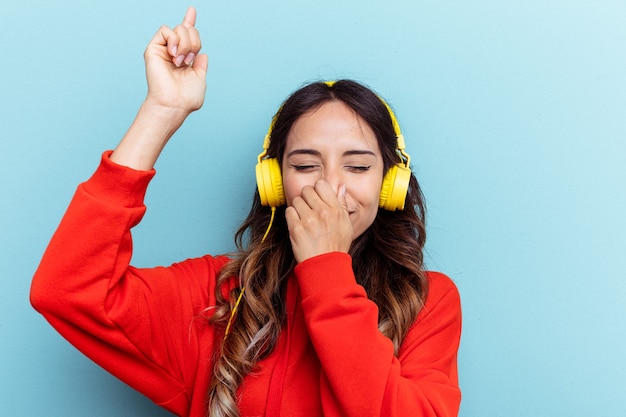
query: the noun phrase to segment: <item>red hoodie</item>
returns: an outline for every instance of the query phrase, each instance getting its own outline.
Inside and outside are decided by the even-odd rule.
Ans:
[[[205,402],[214,354],[222,339],[223,331],[213,328],[205,318],[215,304],[214,290],[218,271],[229,259],[209,256],[188,260],[166,267],[140,269],[129,266],[132,251],[131,230],[141,219],[145,211],[143,197],[154,171],[143,172],[113,164],[105,153],[95,174],[79,187],[35,274],[31,290],[31,303],[68,341],[101,366],[176,415],[200,417],[205,415]],[[344,253],[328,253],[297,264],[287,290],[287,319],[275,350],[259,364],[258,370],[246,377],[239,391],[239,404],[242,416],[386,416],[457,417],[460,401],[457,373],[457,357],[461,328],[460,301],[456,286],[443,274],[428,272],[429,292],[427,301],[401,346],[398,357],[394,356],[392,342],[378,331],[378,309],[354,278],[350,256]]]

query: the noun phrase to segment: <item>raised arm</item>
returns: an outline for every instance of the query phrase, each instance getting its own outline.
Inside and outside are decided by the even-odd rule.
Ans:
[[[200,35],[195,27],[196,17],[196,9],[189,7],[181,24],[172,29],[163,25],[151,40],[144,54],[148,87],[148,94],[131,126],[111,156],[113,162],[139,170],[148,170],[152,169],[164,146],[190,113],[200,108],[204,101],[208,63],[207,55],[199,53],[201,46]]]
[[[67,211],[49,244],[33,279],[31,290],[31,303],[67,340],[102,367],[177,415],[188,415],[196,380],[205,380],[204,374],[198,377],[198,358],[208,358],[212,351],[213,330],[197,319],[205,307],[215,304],[211,297],[219,264],[211,257],[189,260],[164,268],[137,269],[129,265],[133,248],[131,228],[138,224],[145,212],[144,194],[155,171],[150,169],[167,141],[188,115],[203,104],[207,56],[199,55],[200,41],[195,26],[195,9],[189,9],[183,23],[172,30],[163,26],[151,41],[145,53],[149,91],[136,119],[113,155],[105,151],[100,165],[90,179],[79,185]],[[193,343],[194,338],[203,339],[204,343]]]

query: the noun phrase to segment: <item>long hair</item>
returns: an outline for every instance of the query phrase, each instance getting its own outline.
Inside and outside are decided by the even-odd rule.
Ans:
[[[214,370],[207,398],[209,416],[238,417],[237,391],[245,376],[254,370],[255,364],[270,354],[277,344],[285,318],[285,291],[286,283],[296,264],[289,239],[284,207],[277,207],[274,222],[266,238],[262,239],[270,221],[270,208],[262,206],[257,190],[249,214],[235,235],[238,252],[219,273],[216,289],[217,306],[211,322],[225,329],[241,289],[245,287],[242,302],[237,308],[229,333],[216,353]],[[379,331],[392,341],[396,356],[404,338],[424,304],[428,288],[423,266],[422,250],[425,243],[425,206],[421,190],[415,177],[411,175],[405,210],[392,212],[380,209],[372,225],[352,243],[350,253],[357,282],[364,287],[369,298],[377,304],[379,309]],[[388,109],[378,96],[365,86],[350,80],[340,80],[331,85],[321,82],[310,84],[294,92],[285,102],[275,117],[268,155],[278,159],[281,164],[288,134],[298,118],[328,102],[339,100],[348,106],[368,124],[375,133],[382,156],[385,172],[398,161],[396,135]],[[221,288],[233,277],[238,277],[240,287],[234,290],[225,298]]]

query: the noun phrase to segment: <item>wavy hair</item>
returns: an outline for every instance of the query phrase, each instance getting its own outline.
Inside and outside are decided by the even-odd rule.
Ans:
[[[245,376],[254,370],[255,364],[270,354],[276,346],[285,320],[285,290],[287,281],[296,264],[289,239],[284,206],[276,209],[275,220],[264,241],[263,237],[270,221],[271,212],[269,207],[262,206],[257,189],[249,214],[234,236],[238,251],[219,274],[215,291],[217,302],[216,310],[210,320],[215,325],[225,329],[241,289],[245,287],[242,301],[234,315],[230,332],[215,353],[213,373],[207,397],[207,415],[218,417],[238,417],[237,391]],[[424,304],[428,290],[423,265],[423,249],[425,242],[425,207],[422,193],[415,176],[411,175],[405,208],[401,211],[388,211],[380,209],[372,225],[351,244],[350,253],[357,282],[364,287],[368,296],[379,307],[379,331],[392,341],[396,356],[404,338]],[[352,80],[340,80],[331,85],[321,82],[309,84],[294,92],[285,102],[276,115],[268,155],[277,158],[281,164],[288,134],[292,126],[298,118],[328,102],[338,100],[347,105],[371,127],[376,136],[383,160],[385,172],[398,161],[396,136],[388,109],[378,96],[367,87]],[[221,290],[234,277],[239,277],[239,286],[225,297]]]

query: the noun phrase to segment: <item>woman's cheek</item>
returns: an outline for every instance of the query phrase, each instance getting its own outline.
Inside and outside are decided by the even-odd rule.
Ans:
[[[287,176],[283,178],[283,185],[287,203],[290,206],[294,198],[295,198],[301,195],[301,190],[306,185],[301,182],[303,181],[297,181],[292,178],[293,177]]]
[[[306,186],[314,186],[316,181],[319,177],[317,175],[305,174],[301,173],[287,172],[283,177],[283,186],[288,206],[292,204],[290,203],[297,197],[301,195],[302,189]]]

